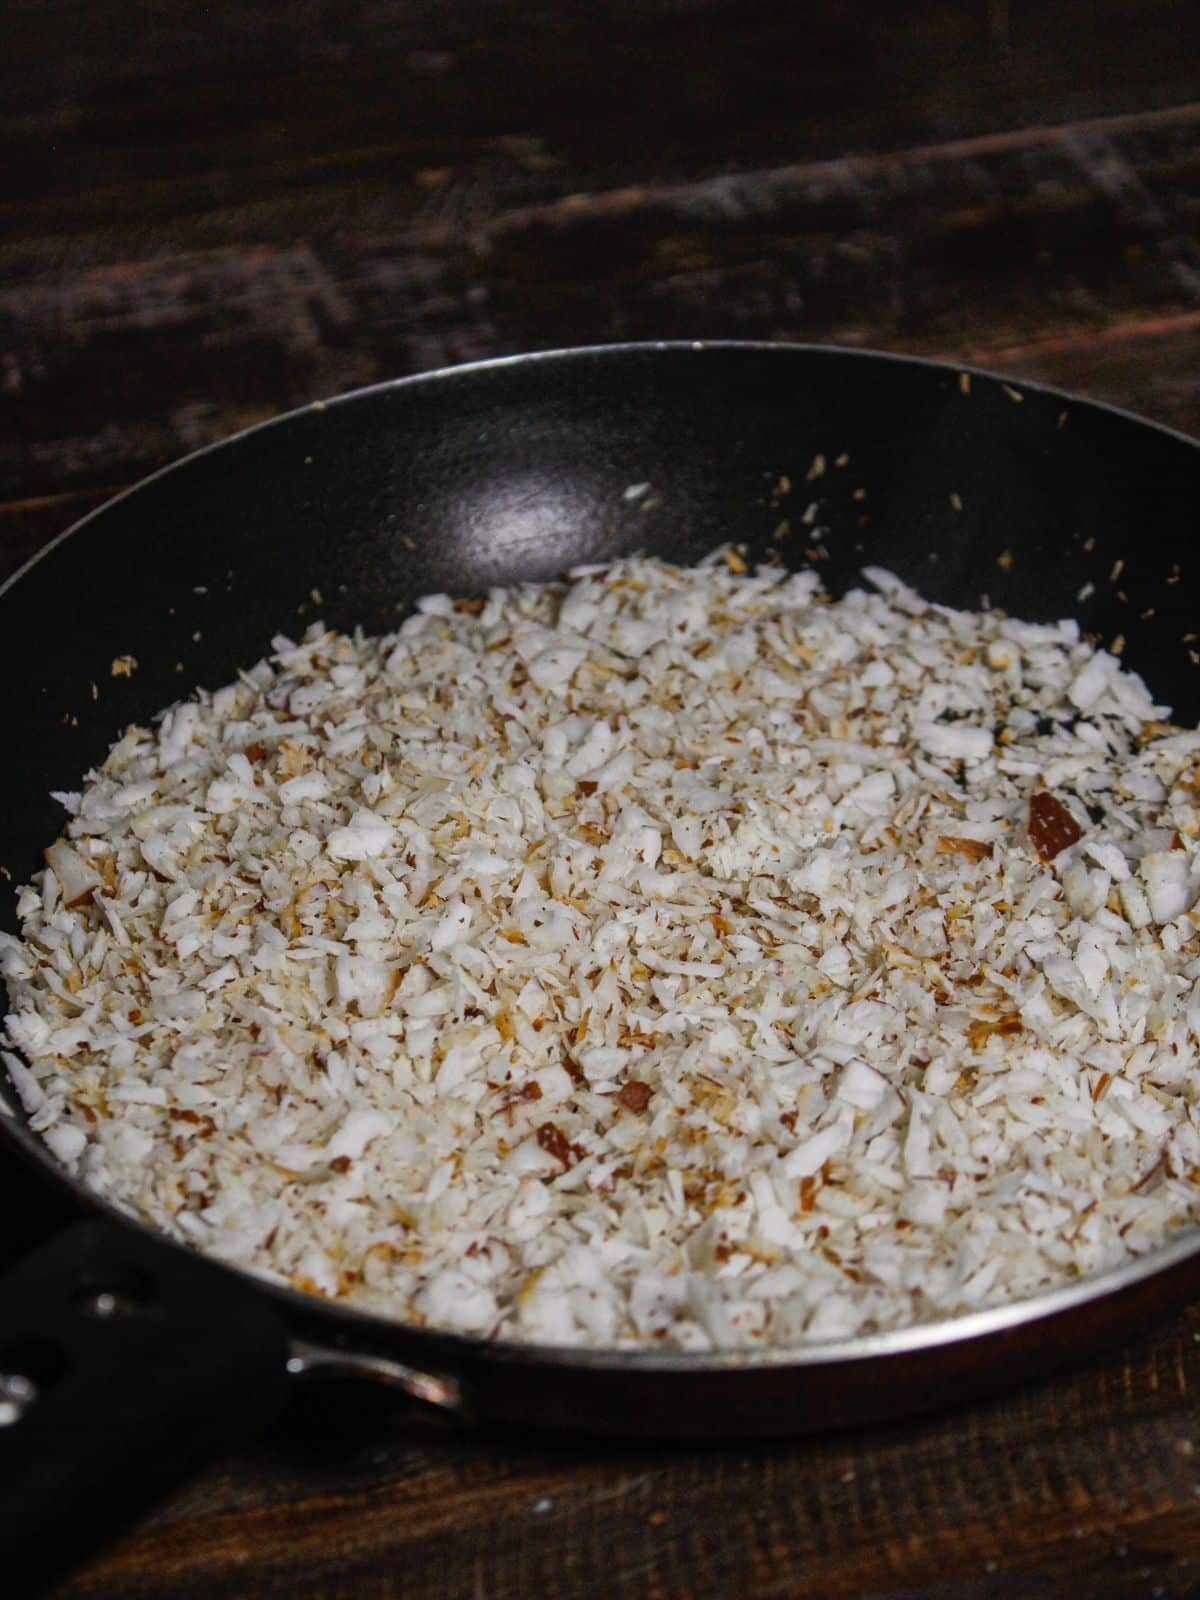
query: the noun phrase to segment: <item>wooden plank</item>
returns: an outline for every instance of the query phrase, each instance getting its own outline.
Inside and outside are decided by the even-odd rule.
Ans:
[[[140,1533],[59,1593],[59,1600],[162,1600],[235,1593],[252,1570],[259,1594],[423,1600],[480,1593],[492,1600],[524,1600],[528,1595],[641,1597],[817,1594],[835,1600],[865,1595],[1104,1597],[1190,1593],[1200,1555],[1200,1474],[1193,1397],[1200,1375],[1200,1314],[1196,1313],[1085,1372],[962,1413],[809,1441],[681,1449],[461,1435],[402,1419],[361,1395],[337,1417],[315,1400],[302,1407],[269,1443],[180,1495]]]
[[[32,273],[0,294],[8,379],[0,396],[0,498],[24,498],[88,487],[98,472],[127,481],[190,449],[302,401],[395,374],[512,350],[612,339],[715,336],[820,339],[954,356],[1020,347],[1037,338],[1075,339],[1140,319],[1187,315],[1200,304],[1200,269],[1185,200],[1196,165],[1198,107],[1055,130],[1038,130],[886,155],[717,176],[683,184],[648,183],[518,205],[502,183],[481,195],[436,185],[411,215],[396,217],[369,176],[325,182],[290,200],[302,237],[273,244],[238,244]],[[278,233],[277,215],[258,224]]]
[[[1200,312],[1122,324],[1082,337],[1049,338],[1015,346],[964,351],[964,358],[992,369],[1070,389],[1127,408],[1200,437],[1200,387],[1196,376],[1200,369]]]
[[[648,170],[680,181],[718,168],[742,169],[1176,103],[1193,95],[1200,75],[1200,22],[1193,11],[1162,0],[1065,0],[1056,7],[944,0],[931,6],[899,7],[863,0],[813,7],[755,1],[587,0],[569,7],[546,0],[520,7],[386,0],[338,10],[336,26],[314,4],[286,7],[227,0],[217,16],[198,7],[157,7],[151,25],[135,0],[111,0],[102,10],[78,0],[10,0],[0,61],[0,153],[21,159],[8,164],[10,198],[41,213],[69,194],[87,212],[98,189],[218,169],[244,192],[258,165],[388,143],[412,153],[419,167],[505,136],[533,139],[584,188],[614,186]]]

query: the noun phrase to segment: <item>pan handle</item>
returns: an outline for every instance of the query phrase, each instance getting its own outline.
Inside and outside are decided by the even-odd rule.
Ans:
[[[266,1298],[227,1272],[155,1243],[134,1230],[90,1221],[72,1225],[21,1261],[0,1282],[0,1573],[23,1575],[22,1594],[32,1594],[157,1501],[206,1458],[266,1428],[282,1409],[288,1381],[288,1334]]]
[[[289,1345],[288,1373],[296,1378],[354,1378],[392,1388],[458,1422],[471,1423],[477,1420],[474,1408],[459,1378],[448,1373],[415,1368],[394,1358],[355,1347],[314,1343],[294,1336]]]

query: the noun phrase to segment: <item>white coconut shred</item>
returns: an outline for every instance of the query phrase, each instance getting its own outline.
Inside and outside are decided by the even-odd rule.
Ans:
[[[1150,1250],[1200,1213],[1197,1089],[1200,735],[1169,726],[1139,681],[1065,622],[1042,626],[930,605],[885,571],[833,603],[811,573],[751,572],[732,550],[692,570],[640,558],[466,601],[432,596],[389,638],[347,637],[315,625],[230,686],[173,706],[152,729],[131,728],[66,806],[72,819],[19,904],[24,939],[5,939],[8,1066],[36,1130],[85,1183],[176,1237],[271,1278],[420,1324],[530,1342],[695,1348],[803,1342],[910,1324],[1029,1294]]]

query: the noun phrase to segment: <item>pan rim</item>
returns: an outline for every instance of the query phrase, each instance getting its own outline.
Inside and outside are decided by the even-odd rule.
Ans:
[[[381,1345],[400,1339],[427,1347],[436,1364],[479,1362],[667,1375],[829,1367],[891,1357],[928,1354],[1004,1334],[1114,1296],[1180,1267],[1200,1253],[1200,1224],[1189,1227],[1168,1243],[1117,1266],[1037,1294],[959,1315],[848,1338],[793,1345],[694,1352],[636,1347],[590,1347],[489,1339],[431,1328],[295,1290],[249,1268],[199,1250],[131,1214],[75,1178],[32,1133],[14,1121],[0,1097],[0,1140],[78,1202],[155,1242],[228,1271],[255,1286],[298,1321],[327,1320],[338,1346]],[[102,502],[57,535],[0,582],[0,599],[65,542],[159,480],[260,433],[327,410],[413,388],[428,388],[495,371],[654,355],[761,354],[771,357],[830,356],[913,368],[955,378],[964,373],[982,383],[1108,415],[1198,451],[1200,439],[1123,407],[1029,379],[1011,377],[966,362],[832,343],[719,339],[617,342],[571,346],[492,357],[382,380],[291,408],[173,460]]]
[[[1200,438],[1126,408],[1052,385],[963,362],[867,347],[817,342],[719,339],[701,340],[630,341],[568,346],[483,358],[382,380],[307,402],[253,424],[171,460],[100,503],[37,550],[0,583],[0,598],[64,543],[133,495],[211,454],[304,417],[410,387],[438,385],[480,374],[519,366],[556,365],[585,358],[666,354],[747,353],[830,356],[918,368],[957,378],[961,373],[997,388],[1007,388],[1106,414],[1200,451]]]
[[[7,1144],[57,1188],[91,1211],[155,1244],[227,1272],[255,1288],[300,1323],[328,1322],[331,1343],[348,1353],[385,1347],[398,1339],[418,1342],[432,1353],[431,1367],[460,1366],[482,1359],[494,1363],[666,1375],[680,1375],[757,1370],[819,1369],[893,1357],[922,1356],[1004,1335],[1108,1299],[1175,1270],[1200,1255],[1200,1223],[1189,1227],[1170,1242],[1120,1265],[1026,1297],[962,1314],[846,1338],[782,1346],[746,1346],[697,1352],[653,1347],[590,1347],[482,1337],[426,1326],[291,1288],[254,1269],[198,1249],[128,1211],[73,1176],[37,1138],[5,1116],[0,1117],[0,1146]]]

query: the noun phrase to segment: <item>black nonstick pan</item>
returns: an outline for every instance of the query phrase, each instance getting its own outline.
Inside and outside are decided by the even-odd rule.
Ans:
[[[690,561],[727,539],[798,566],[813,562],[836,593],[867,563],[886,564],[933,599],[974,607],[983,599],[1030,619],[1069,615],[1124,657],[1186,724],[1200,716],[1193,565],[1200,496],[1200,450],[1188,439],[1105,407],[939,365],[870,354],[796,347],[719,344],[612,347],[502,360],[388,384],[299,411],[183,461],[91,515],[0,590],[0,720],[9,754],[0,807],[3,918],[13,928],[13,886],[29,879],[62,821],[50,791],[73,788],[119,732],[200,684],[216,687],[262,656],[272,635],[312,620],[384,631],[429,590],[466,594],[639,550]],[[448,1336],[348,1311],[208,1262],[122,1218],[72,1184],[25,1125],[13,1087],[1,1075],[0,1162],[28,1164],[22,1195],[31,1211],[66,1190],[88,1220],[58,1236],[0,1283],[0,1560],[51,1566],[146,1503],[204,1455],[269,1422],[297,1373],[340,1369],[374,1376],[466,1419],[675,1438],[795,1433],[949,1404],[1057,1367],[1135,1332],[1200,1291],[1200,1230],[1132,1265],[1035,1299],[935,1325],[803,1349],[704,1356],[533,1348]],[[132,656],[137,670],[114,677],[114,659]]]

